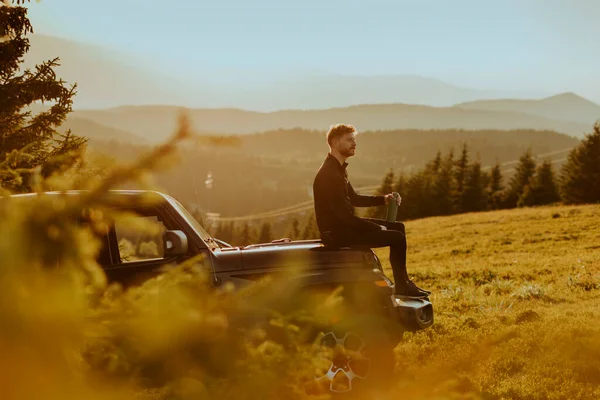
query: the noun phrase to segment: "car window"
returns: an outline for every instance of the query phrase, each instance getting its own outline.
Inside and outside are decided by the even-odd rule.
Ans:
[[[167,197],[167,201],[173,206],[192,228],[205,242],[211,241],[212,237],[197,220],[193,217],[189,211],[185,208],[176,200],[170,197]]]
[[[129,216],[125,219],[121,219],[117,218],[114,223],[120,258],[122,263],[159,259],[164,257],[163,234],[167,229],[157,216]]]

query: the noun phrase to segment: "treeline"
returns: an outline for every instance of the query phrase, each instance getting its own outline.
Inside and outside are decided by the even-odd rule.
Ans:
[[[506,180],[498,161],[489,171],[483,169],[479,159],[473,159],[466,143],[457,157],[452,149],[444,155],[440,152],[420,170],[415,173],[407,175],[401,173],[396,177],[391,169],[384,177],[378,193],[383,194],[395,191],[401,194],[403,202],[399,210],[398,218],[402,220],[480,211],[544,205],[560,202],[568,204],[576,204],[600,202],[600,122],[593,129],[578,146],[571,150],[566,161],[559,171],[555,171],[552,162],[548,160],[536,161],[530,149],[523,153],[510,178]],[[367,214],[372,217],[384,218],[386,211],[384,207],[377,207]]]
[[[315,217],[314,212],[310,212],[305,215],[301,215],[288,218],[283,218],[276,220],[263,221],[258,223],[235,223],[229,222],[208,226],[208,232],[215,237],[225,242],[234,246],[243,246],[255,243],[268,243],[275,239],[284,238],[288,238],[292,240],[306,240],[319,239],[319,233]],[[197,214],[196,218],[203,218]]]
[[[399,210],[399,219],[406,220],[427,217],[515,207],[520,205],[548,204],[559,200],[552,164],[547,160],[538,166],[529,150],[521,156],[516,171],[507,184],[498,161],[489,171],[483,169],[479,159],[472,160],[466,144],[457,158],[452,150],[445,154],[439,153],[422,169],[410,175],[401,174],[396,177],[393,171],[388,172],[378,190],[379,194],[397,192],[401,194],[403,202]],[[378,207],[367,214],[371,217],[384,218],[387,210],[383,207]]]

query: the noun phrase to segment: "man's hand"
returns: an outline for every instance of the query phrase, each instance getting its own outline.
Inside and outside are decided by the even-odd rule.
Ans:
[[[386,231],[387,229],[387,227],[383,225],[380,225],[381,229],[381,230]]]
[[[390,194],[385,195],[385,203],[388,204],[389,204],[390,201],[394,200],[394,196],[392,193],[388,193]],[[400,195],[398,195],[398,197],[396,200],[397,205],[400,206],[402,199]]]

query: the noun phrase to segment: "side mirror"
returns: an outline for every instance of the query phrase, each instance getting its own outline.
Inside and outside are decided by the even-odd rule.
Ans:
[[[188,241],[187,237],[183,231],[177,230],[172,230],[163,232],[164,257],[172,257],[179,256],[187,254],[188,250]]]

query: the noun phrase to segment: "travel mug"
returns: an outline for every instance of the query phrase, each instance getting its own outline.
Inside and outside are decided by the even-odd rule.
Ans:
[[[386,219],[386,221],[391,222],[396,222],[398,207],[397,200],[400,196],[398,192],[393,192],[393,198],[388,205]]]

